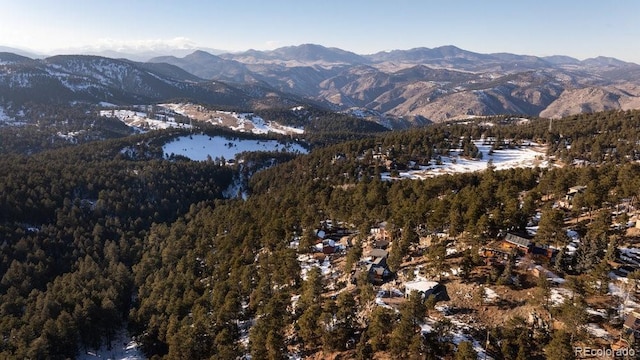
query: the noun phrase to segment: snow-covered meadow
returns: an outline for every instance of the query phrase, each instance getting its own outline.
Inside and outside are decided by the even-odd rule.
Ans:
[[[146,358],[140,348],[139,344],[132,340],[125,329],[121,329],[115,336],[111,344],[110,348],[106,344],[98,349],[88,349],[79,353],[76,358],[78,360],[96,360],[101,359],[124,360],[142,360]]]
[[[154,106],[156,113],[152,116],[146,111],[147,105],[134,106],[135,110],[125,109],[118,109],[115,105],[107,103],[100,104],[107,109],[98,111],[100,116],[116,118],[139,131],[154,130],[173,128],[192,128],[191,124],[176,122],[176,116],[180,115],[190,120],[204,122],[225,127],[235,131],[259,134],[275,133],[289,135],[303,134],[305,129],[282,125],[275,121],[270,121],[249,112],[236,112],[216,110],[210,110],[198,105],[187,103],[167,103]]]
[[[214,110],[209,110],[195,104],[183,103],[167,103],[160,106],[191,119],[205,122],[226,127],[239,132],[248,132],[256,134],[265,134],[270,132],[289,135],[300,134],[304,134],[304,129],[283,125],[275,121],[270,121],[249,112],[237,112]],[[293,107],[292,111],[301,110]]]
[[[150,130],[155,130],[171,128],[191,128],[191,124],[177,123],[175,117],[167,116],[163,115],[156,118],[149,118],[146,112],[130,110],[116,109],[112,109],[110,110],[102,110],[99,112],[100,116],[117,118],[129,126],[138,129],[139,131]]]
[[[253,152],[257,151],[272,152],[287,152],[301,154],[307,153],[307,149],[296,143],[283,143],[276,140],[229,139],[221,136],[212,136],[197,134],[196,135],[184,136],[179,137],[168,143],[163,146],[163,151],[166,156],[176,155],[180,155],[196,161],[204,161],[208,159],[223,158],[227,160],[231,159],[235,159],[236,155],[243,152]]]
[[[450,156],[443,156],[441,159],[442,165],[432,164],[426,166],[422,166],[417,170],[403,171],[399,173],[399,178],[404,179],[424,179],[446,174],[451,174],[481,171],[487,169],[490,159],[495,170],[501,170],[513,168],[538,167],[549,167],[548,161],[544,160],[545,154],[545,148],[539,144],[531,142],[528,146],[524,146],[512,149],[495,150],[490,155],[491,145],[484,144],[480,139],[474,142],[482,154],[482,159],[469,159],[458,156],[458,152],[452,151]],[[388,171],[382,174],[382,180],[389,180],[398,179],[398,177],[392,177]]]

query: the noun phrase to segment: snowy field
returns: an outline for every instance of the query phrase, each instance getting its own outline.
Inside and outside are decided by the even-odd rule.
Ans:
[[[191,128],[190,124],[185,124],[176,122],[174,117],[168,116],[160,116],[163,120],[149,118],[147,113],[145,112],[129,110],[119,110],[113,109],[111,110],[101,110],[99,114],[105,117],[113,117],[118,119],[131,127],[138,129],[139,131],[150,130],[155,130],[171,128]]]
[[[164,153],[169,156],[172,154],[184,156],[196,161],[206,161],[209,156],[212,160],[216,158],[234,159],[237,154],[244,152],[254,152],[259,151],[270,152],[279,151],[301,154],[306,154],[307,150],[298,144],[293,143],[285,144],[275,140],[259,140],[229,139],[224,137],[203,135],[199,135],[185,136],[179,137],[168,143],[163,146]]]
[[[259,134],[265,134],[270,132],[289,135],[304,133],[304,129],[282,125],[277,122],[266,120],[252,113],[243,113],[213,110],[209,110],[194,104],[178,104],[173,103],[169,104],[161,104],[161,106],[174,112],[194,120],[206,122],[216,125],[227,127],[235,131]],[[296,111],[297,107],[291,110]]]
[[[424,179],[446,174],[452,174],[481,171],[487,169],[489,160],[492,160],[495,170],[503,170],[512,168],[541,167],[548,167],[549,163],[544,159],[546,148],[536,143],[531,142],[529,146],[525,146],[513,149],[495,150],[492,155],[488,155],[492,145],[483,145],[481,140],[473,141],[482,154],[482,159],[468,159],[458,156],[456,152],[452,151],[450,157],[442,157],[442,165],[437,165],[421,166],[420,169],[400,172],[400,178],[405,179]],[[391,176],[389,172],[382,173],[382,180],[388,180],[398,179]]]
[[[106,345],[103,346],[99,349],[90,349],[86,351],[82,351],[77,355],[76,360],[95,360],[100,359],[123,360],[141,360],[146,359],[136,342],[132,341],[128,335],[126,330],[123,329],[117,333],[112,342],[111,350],[108,349]]]

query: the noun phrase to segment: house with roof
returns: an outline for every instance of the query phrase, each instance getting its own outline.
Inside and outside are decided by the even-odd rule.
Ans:
[[[493,242],[483,247],[479,250],[479,254],[486,259],[487,264],[496,263],[502,263],[510,258],[513,254],[515,252],[522,256],[527,255],[544,256],[550,259],[557,253],[557,250],[549,247],[536,245],[530,239],[523,236],[512,233],[507,233],[505,237],[500,241]]]
[[[573,200],[576,195],[584,193],[587,188],[588,187],[580,185],[578,186],[574,186],[569,188],[565,195],[564,199],[560,200],[558,203],[559,206],[566,209],[572,209],[573,205]]]
[[[335,241],[331,239],[324,239],[322,242],[322,252],[325,254],[332,254],[337,251],[337,246]]]
[[[365,267],[370,281],[375,284],[381,284],[390,279],[394,274],[389,270],[387,265],[388,251],[381,249],[373,249],[368,252],[366,257],[364,261]]]
[[[632,311],[627,317],[623,325],[623,333],[626,337],[634,339],[634,340],[640,338],[640,312]]]
[[[526,254],[532,251],[533,245],[530,239],[525,238],[511,233],[508,233],[503,240],[501,244],[501,248],[508,251],[515,249],[522,253]]]
[[[372,227],[370,230],[370,234],[376,239],[381,239],[385,240],[389,239],[389,234],[387,230],[387,221],[379,223],[377,227]]]
[[[498,246],[488,246],[479,248],[479,255],[485,259],[485,263],[488,265],[499,263],[504,263],[508,260],[511,255],[511,251],[504,250]]]
[[[375,239],[373,242],[372,246],[377,249],[387,249],[390,244],[390,241],[387,239],[382,238],[380,239]]]

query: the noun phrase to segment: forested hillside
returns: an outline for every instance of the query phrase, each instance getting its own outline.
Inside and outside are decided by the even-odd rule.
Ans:
[[[341,354],[347,358],[449,358],[466,345],[454,344],[447,334],[452,324],[437,323],[443,330],[422,334],[418,325],[433,305],[412,295],[394,311],[374,305],[375,287],[362,277],[350,285],[348,276],[362,255],[362,246],[371,228],[385,221],[393,241],[387,264],[395,274],[409,269],[406,260],[423,234],[443,233],[469,246],[461,254],[469,272],[480,265],[476,251],[505,231],[524,231],[539,210],[546,218],[552,211],[548,198],[562,198],[570,187],[580,184],[588,186],[581,200],[585,208],[596,210],[640,195],[640,111],[627,111],[575,116],[553,121],[535,119],[523,123],[504,117],[371,135],[363,128],[353,140],[316,148],[309,155],[278,157],[283,163],[258,171],[246,171],[251,164],[272,163],[275,156],[246,156],[246,162],[228,166],[209,161],[166,160],[158,146],[172,131],[95,142],[28,155],[8,154],[0,159],[0,358],[65,359],[109,341],[117,330],[127,325],[150,357],[174,359],[233,359],[249,353],[252,359],[284,359],[289,353],[304,356]],[[497,172],[488,164],[486,171],[421,179],[383,181],[380,173],[436,164],[455,149],[465,158],[479,158],[475,141],[491,138],[495,151],[535,141],[546,146],[549,167],[517,168]],[[540,336],[516,320],[506,325],[485,329],[502,342],[491,345],[493,358],[506,359],[521,353],[530,358],[545,358],[563,335],[552,331]],[[317,268],[302,272],[300,255],[309,254],[322,223],[340,224],[353,239],[336,271],[346,277],[329,278]],[[589,228],[576,256],[558,269],[574,276],[602,274],[598,266],[606,257],[608,229],[599,235]],[[222,194],[242,170],[247,177],[247,198],[224,199]],[[431,269],[439,266],[437,250],[426,250]],[[540,235],[540,241],[550,244],[567,240]],[[483,340],[485,333],[469,335]],[[137,149],[131,157],[124,149]]]

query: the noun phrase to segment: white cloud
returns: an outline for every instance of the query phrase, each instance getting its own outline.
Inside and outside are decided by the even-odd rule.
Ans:
[[[100,39],[88,45],[74,47],[66,50],[79,51],[87,52],[85,51],[98,52],[108,50],[123,52],[137,53],[146,52],[154,52],[172,50],[194,50],[200,47],[191,39],[184,37],[177,37],[169,39],[150,39],[128,40],[122,40],[107,38]]]
[[[188,38],[184,37],[177,37],[170,39],[156,39],[134,40],[128,40],[100,39],[92,46],[101,49],[113,49],[121,51],[126,50],[134,50],[141,51],[167,49],[193,49],[197,48],[197,44]]]
[[[265,44],[266,49],[270,50],[275,49],[279,47],[281,47],[282,41],[276,40],[268,40],[270,41],[266,41]]]

